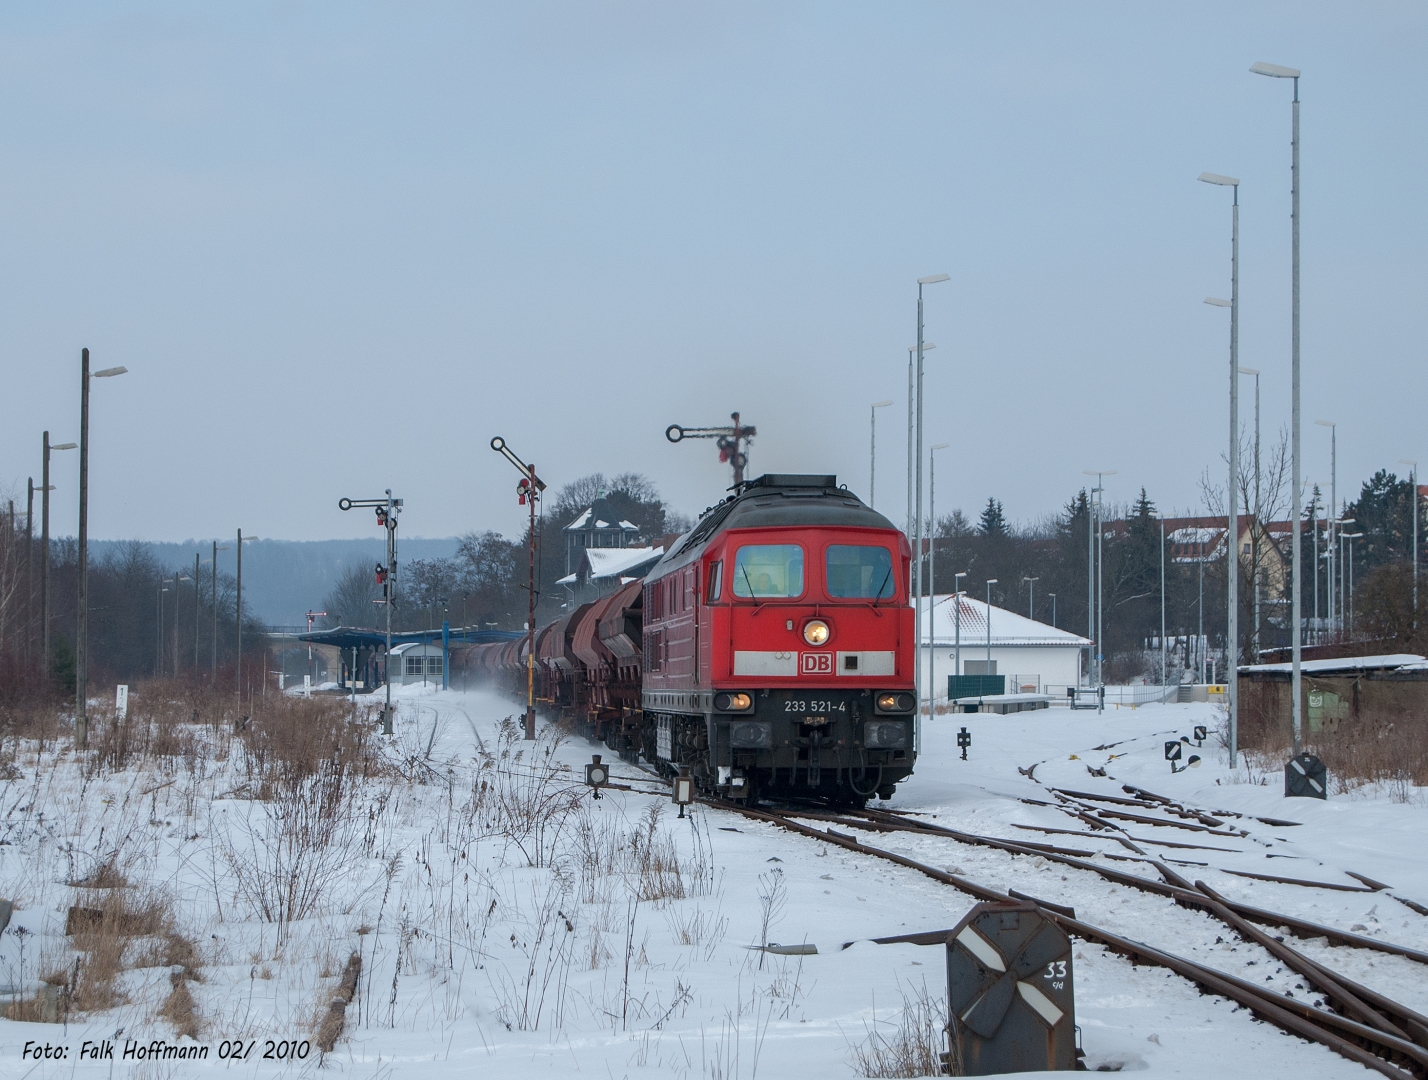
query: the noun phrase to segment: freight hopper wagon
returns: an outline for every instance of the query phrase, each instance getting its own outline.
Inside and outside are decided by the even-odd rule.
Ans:
[[[902,532],[828,476],[770,474],[742,484],[734,495],[708,511],[645,578],[596,603],[579,608],[536,634],[538,692],[546,708],[575,722],[629,759],[642,756],[667,776],[687,769],[703,789],[733,798],[811,796],[846,805],[889,795],[913,770],[916,744],[912,614],[908,600],[910,549]],[[524,692],[526,659],[523,642],[474,648],[470,663],[515,692]]]

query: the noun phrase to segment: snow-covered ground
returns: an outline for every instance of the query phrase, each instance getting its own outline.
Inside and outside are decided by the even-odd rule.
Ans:
[[[321,890],[311,916],[288,924],[268,920],[236,877],[242,862],[292,868],[265,847],[272,807],[239,786],[235,761],[155,761],[81,782],[70,755],[21,749],[16,775],[0,784],[9,843],[0,847],[0,894],[18,900],[11,931],[0,938],[0,979],[30,997],[45,969],[66,966],[65,914],[78,892],[71,886],[114,848],[171,896],[179,927],[199,945],[198,1040],[178,1039],[158,1008],[169,991],[169,967],[143,967],[125,974],[126,1002],[63,1025],[0,1021],[0,1076],[195,1075],[221,1068],[240,1076],[305,1075],[320,1067],[312,1041],[349,954],[359,952],[364,966],[342,1040],[320,1066],[350,1076],[854,1077],[855,1051],[875,1032],[891,1038],[906,1002],[946,994],[941,948],[872,944],[871,938],[952,927],[973,900],[918,873],[705,806],[681,821],[645,774],[616,760],[613,778],[636,789],[592,799],[579,782],[594,747],[579,739],[510,740],[500,724],[515,709],[490,694],[401,689],[398,731],[388,750],[407,778],[373,781],[359,791],[306,878]],[[1176,869],[1240,900],[1428,950],[1428,920],[1384,893],[1339,892],[1236,878],[1224,868],[1355,885],[1347,870],[1389,883],[1398,894],[1428,904],[1428,798],[1363,789],[1325,801],[1284,799],[1280,776],[1228,770],[1225,752],[1207,740],[1202,767],[1171,775],[1162,743],[1218,721],[1213,706],[1164,704],[1108,711],[941,717],[925,725],[917,772],[890,804],[969,832],[1130,856],[1116,840],[1031,832],[1015,825],[1088,831],[1072,816],[1021,800],[1049,800],[1046,785],[1118,795],[1128,782],[1201,808],[1301,821],[1295,828],[1232,818],[1243,839],[1123,823],[1146,850],[1191,864]],[[1292,1038],[1176,977],[1080,943],[1074,961],[1077,1018],[1089,1064],[1173,1076],[1350,1077],[1364,1070],[1320,1047]],[[1071,905],[1087,921],[1299,997],[1307,996],[1296,976],[1201,913],[1047,860],[900,832],[862,838],[985,884]],[[1292,941],[1329,967],[1428,1012],[1428,968],[1387,954]],[[207,1060],[125,1062],[126,1040],[209,1047]],[[749,948],[764,941],[817,944],[817,956],[772,956]],[[264,1060],[266,1040],[310,1043],[303,1060]],[[78,1058],[84,1043],[115,1038],[115,1060]],[[26,1044],[66,1048],[62,1060],[24,1058]],[[968,762],[960,760],[955,731],[964,724],[974,736]],[[1156,874],[1135,862],[1106,862],[1120,870]],[[243,1061],[218,1059],[242,1039]],[[1146,839],[1232,850],[1159,847]]]

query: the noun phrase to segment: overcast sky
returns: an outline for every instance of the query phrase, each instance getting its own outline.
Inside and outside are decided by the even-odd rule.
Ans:
[[[900,522],[904,506],[906,349],[915,339],[916,278],[949,272],[927,295],[927,443],[952,442],[939,457],[937,507],[976,510],[994,494],[1014,521],[1056,511],[1084,481],[1084,467],[1116,469],[1107,498],[1128,500],[1142,484],[1167,509],[1198,506],[1197,478],[1227,442],[1228,314],[1201,302],[1229,291],[1230,191],[1195,182],[1204,169],[1242,177],[1242,364],[1262,368],[1266,430],[1289,422],[1289,84],[1248,73],[1257,59],[1302,68],[1304,445],[1307,477],[1328,482],[1328,435],[1313,419],[1338,420],[1341,490],[1403,457],[1423,457],[1425,294],[1424,4],[766,4],[288,4],[6,4],[0,11],[0,351],[7,421],[0,429],[0,485],[39,479],[41,430],[60,443],[77,437],[79,349],[131,373],[93,387],[90,529],[97,537],[171,539],[245,533],[295,539],[377,535],[369,515],[338,511],[337,498],[399,494],[408,536],[520,529],[515,470],[487,447],[499,433],[554,486],[594,470],[646,472],[677,510],[699,512],[730,482],[710,443],[666,443],[667,424],[717,425],[735,409],[758,428],[750,471],[829,471],[866,496],[869,404],[881,398],[878,506]],[[77,466],[74,453],[55,457],[55,532],[75,529]]]

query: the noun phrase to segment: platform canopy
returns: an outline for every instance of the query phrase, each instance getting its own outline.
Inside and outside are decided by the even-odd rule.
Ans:
[[[334,646],[343,650],[355,648],[369,649],[385,647],[386,635],[384,631],[364,628],[340,627],[334,629],[295,634],[270,635],[278,640]],[[508,641],[525,636],[523,632],[495,630],[483,627],[452,627],[449,632],[450,642],[464,644],[483,644]],[[392,633],[392,645],[421,642],[440,642],[442,635],[441,627],[428,630]]]

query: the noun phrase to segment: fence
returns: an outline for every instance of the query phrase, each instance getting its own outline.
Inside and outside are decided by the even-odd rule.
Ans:
[[[1176,701],[1180,689],[1177,684],[1165,685],[1105,686],[1105,705],[1137,706],[1150,703]]]

